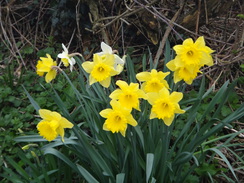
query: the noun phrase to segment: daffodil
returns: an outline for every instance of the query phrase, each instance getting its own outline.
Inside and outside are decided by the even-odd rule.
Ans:
[[[40,121],[37,126],[39,133],[44,138],[49,141],[51,141],[57,138],[58,135],[60,135],[62,139],[63,142],[64,140],[64,128],[72,128],[73,126],[73,124],[66,119],[67,118],[62,117],[59,113],[44,109],[40,109],[39,112],[40,115],[43,120]]]
[[[205,42],[203,37],[202,36],[198,38],[194,44],[193,40],[191,38],[185,39],[182,45],[177,45],[173,47],[177,55],[182,60],[185,65],[201,65],[199,66],[208,65],[213,65],[213,62],[212,57],[210,54],[214,52],[214,51],[209,48],[210,47],[205,46]]]
[[[82,64],[82,66],[87,73],[90,73],[89,80],[89,84],[91,85],[94,83],[99,82],[103,87],[108,88],[111,82],[111,76],[117,75],[118,73],[119,72],[115,70],[114,65],[114,56],[109,54],[107,56],[106,54],[106,59],[103,59],[102,56],[97,55],[99,54],[94,54],[93,57],[93,62],[87,61]]]
[[[102,59],[105,59],[103,60],[107,59],[108,54],[109,55],[113,55],[114,59],[114,67],[117,72],[118,70],[118,73],[122,72],[125,61],[125,57],[121,58],[116,54],[115,55],[111,47],[105,43],[103,42],[101,42],[101,46],[102,52],[95,53],[102,57]]]
[[[130,112],[131,112],[131,110],[121,105],[122,104],[115,100],[113,100],[110,102],[112,109],[108,108],[103,110],[99,113],[102,117],[107,118],[103,126],[103,130],[107,131],[111,131],[112,133],[116,133],[120,132],[125,138],[126,129],[127,131],[127,126],[128,124],[134,126],[138,125],[137,124],[136,120],[133,117]]]
[[[43,76],[46,72],[47,73],[45,77],[45,81],[48,83],[52,81],[56,76],[57,72],[55,68],[56,65],[57,67],[57,62],[53,60],[49,54],[46,54],[47,58],[45,57],[40,57],[40,61],[39,59],[38,62],[36,66],[36,71],[39,76]]]
[[[74,58],[69,56],[68,49],[64,46],[66,45],[62,44],[63,50],[63,52],[59,54],[58,53],[58,58],[61,58],[61,60],[65,67],[68,67],[70,64],[70,71],[72,72],[73,67],[76,62]]]
[[[169,86],[167,82],[164,78],[168,75],[169,75],[169,72],[164,73],[164,72],[161,71],[157,72],[157,70],[153,69],[152,68],[151,72],[142,72],[137,74],[136,77],[139,81],[143,82],[142,87],[142,91],[143,89],[146,93],[151,92],[157,92],[161,90],[162,88],[166,88],[169,89]]]
[[[172,71],[174,71],[174,83],[176,83],[182,80],[183,80],[188,84],[190,85],[197,76],[198,73],[200,73],[200,69],[199,71],[200,66],[198,65],[190,64],[192,65],[185,65],[177,55],[174,60],[172,60],[165,65]]]
[[[183,97],[183,94],[179,92],[173,92],[171,95],[169,92],[165,87],[158,92],[152,92],[147,94],[148,96],[148,101],[152,106],[150,117],[150,119],[156,118],[161,119],[162,119],[167,126],[170,126],[174,118],[176,113],[180,114],[185,112],[184,110],[180,109],[180,107],[178,103]]]
[[[139,105],[139,99],[142,98],[146,99],[147,97],[145,93],[140,89],[139,88],[139,84],[137,83],[131,83],[128,85],[125,81],[119,80],[115,84],[119,86],[119,89],[117,89],[111,93],[109,97],[112,99],[117,100],[121,103],[121,106],[125,107],[131,110],[133,108],[140,110]]]

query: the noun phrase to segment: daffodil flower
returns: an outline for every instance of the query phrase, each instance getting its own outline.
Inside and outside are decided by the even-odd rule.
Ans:
[[[156,118],[161,119],[162,119],[167,126],[170,126],[174,118],[176,113],[180,114],[185,112],[185,111],[180,109],[180,107],[178,103],[183,97],[183,94],[180,92],[173,92],[171,95],[169,92],[165,87],[158,92],[152,92],[147,94],[148,96],[148,101],[152,106],[150,117],[150,119]]]
[[[93,62],[87,61],[82,64],[82,66],[87,73],[90,73],[89,80],[89,84],[91,85],[94,83],[99,82],[103,87],[108,88],[111,82],[111,76],[114,76],[118,74],[118,71],[115,70],[114,65],[114,59],[113,55],[110,54],[106,55],[106,59],[103,59],[102,56],[97,55],[99,54],[94,54],[93,57]]]
[[[174,60],[172,60],[165,65],[170,69],[170,70],[174,72],[174,83],[176,83],[182,80],[183,80],[188,84],[190,85],[197,76],[198,73],[201,73],[200,69],[199,71],[200,66],[198,65],[190,64],[192,65],[184,65],[178,56],[176,56]]]
[[[109,97],[114,100],[118,100],[121,104],[121,106],[125,107],[131,110],[134,108],[140,111],[139,104],[139,98],[143,98],[146,99],[147,97],[147,95],[140,89],[139,88],[139,84],[137,83],[131,83],[128,85],[125,81],[119,80],[116,83],[117,86],[119,86],[119,89],[117,89],[111,93]]]
[[[152,92],[159,92],[162,88],[166,87],[165,88],[169,89],[169,86],[167,82],[164,78],[168,75],[169,75],[169,72],[167,72],[165,73],[161,71],[157,72],[157,70],[153,69],[152,68],[151,72],[142,72],[137,74],[136,77],[140,82],[143,82],[141,87],[143,91],[147,92],[145,93]]]
[[[55,68],[57,66],[57,62],[53,60],[49,54],[46,54],[47,58],[45,57],[40,57],[40,61],[39,59],[38,62],[36,66],[36,71],[39,76],[43,76],[46,72],[47,73],[45,77],[45,81],[48,83],[52,81],[56,76],[57,72]]]
[[[107,131],[111,131],[112,133],[116,133],[120,132],[125,138],[126,129],[127,131],[127,126],[128,124],[134,126],[138,125],[137,124],[136,120],[133,117],[130,112],[131,112],[131,110],[121,105],[122,104],[115,100],[112,100],[110,103],[112,107],[112,109],[108,108],[103,110],[99,113],[102,117],[107,118],[103,126],[103,130]]]
[[[214,52],[214,51],[209,48],[210,47],[205,46],[205,42],[203,36],[202,36],[198,38],[194,44],[193,40],[190,38],[184,40],[182,45],[177,45],[173,47],[177,55],[182,60],[185,65],[197,65],[201,67],[201,66],[206,65],[213,65],[213,62],[212,57],[210,54]]]
[[[62,44],[63,50],[63,52],[59,54],[58,53],[58,58],[61,58],[61,60],[65,67],[68,67],[70,64],[70,70],[72,73],[73,67],[76,62],[74,58],[69,56],[68,49],[64,46],[66,45]]]
[[[64,140],[64,128],[72,128],[73,126],[73,124],[66,119],[67,118],[62,117],[59,113],[50,111],[51,110],[44,109],[40,109],[39,112],[40,115],[43,120],[40,121],[37,126],[39,133],[44,138],[49,141],[51,141],[57,138],[58,135],[60,135],[62,139],[63,142]]]
[[[103,59],[107,59],[105,58],[109,55],[113,55],[114,59],[114,66],[115,70],[119,72],[119,73],[122,72],[125,61],[125,57],[121,58],[118,55],[114,54],[114,53],[111,47],[105,43],[103,42],[101,42],[101,46],[102,52],[95,53],[97,54],[103,58]]]

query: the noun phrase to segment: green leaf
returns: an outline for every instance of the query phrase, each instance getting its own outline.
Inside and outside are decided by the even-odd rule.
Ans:
[[[153,165],[154,159],[154,154],[150,153],[148,153],[146,159],[146,182],[148,182],[151,174],[152,172]]]
[[[124,183],[125,173],[119,173],[121,174],[117,174],[116,177],[116,183]]]
[[[23,85],[22,86],[25,92],[31,103],[35,109],[38,114],[39,114],[39,110],[40,108],[38,104],[36,102],[31,96],[28,91],[27,91]]]
[[[236,175],[233,168],[230,163],[226,157],[221,151],[216,148],[212,148],[208,150],[210,150],[213,151],[221,157],[222,159],[227,165],[230,170],[237,181],[238,182],[239,182],[237,177],[236,176]]]
[[[86,169],[81,166],[82,165],[77,164],[77,167],[79,171],[88,182],[89,183],[98,183],[100,182],[96,180]]]

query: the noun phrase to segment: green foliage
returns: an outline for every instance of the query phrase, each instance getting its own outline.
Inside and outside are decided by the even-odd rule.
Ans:
[[[203,180],[214,181],[217,176],[225,176],[225,170],[218,167],[215,157],[219,156],[227,166],[233,177],[233,181],[238,181],[235,172],[236,165],[231,164],[226,156],[221,151],[222,147],[227,149],[244,165],[241,155],[231,151],[230,147],[238,144],[230,144],[231,140],[241,133],[242,131],[226,135],[221,131],[225,127],[232,128],[231,122],[240,119],[244,116],[244,104],[239,103],[240,99],[234,92],[236,81],[232,83],[225,82],[219,90],[213,92],[214,88],[205,89],[205,77],[195,83],[196,91],[186,92],[186,85],[182,82],[174,84],[170,74],[167,78],[169,84],[173,91],[185,92],[184,99],[180,104],[187,112],[182,115],[177,115],[171,126],[166,126],[162,121],[157,119],[149,120],[149,113],[151,106],[145,101],[141,101],[141,112],[133,111],[133,116],[139,122],[137,127],[128,127],[125,138],[119,134],[108,132],[103,130],[104,119],[98,114],[102,110],[109,107],[109,94],[116,89],[114,77],[110,87],[105,89],[97,83],[91,86],[87,84],[88,75],[81,66],[84,59],[76,58],[77,63],[75,71],[69,74],[69,70],[61,71],[57,78],[50,84],[44,84],[43,77],[39,80],[35,73],[23,73],[23,85],[12,83],[14,87],[3,87],[0,100],[8,107],[3,107],[1,120],[5,123],[0,127],[5,131],[1,140],[5,140],[2,152],[4,161],[9,167],[3,166],[4,171],[1,175],[5,181],[20,182],[30,181],[43,182],[79,182],[83,181],[91,182],[199,182]],[[58,111],[66,118],[73,123],[74,127],[66,132],[65,143],[58,138],[48,143],[34,131],[37,122],[32,115],[41,108]],[[127,56],[125,71],[119,78],[129,82],[136,82],[135,71],[155,69],[158,63],[153,63],[152,58],[144,55],[141,61]],[[27,144],[30,148],[20,152],[16,147],[16,142],[22,147]],[[166,60],[171,60],[172,56],[168,46],[165,52]],[[224,140],[223,144],[217,145],[218,140]],[[14,139],[17,142],[12,141],[16,134],[21,136]],[[13,107],[19,108],[16,111],[12,110]],[[168,71],[164,65],[163,70]],[[27,97],[32,105],[27,102]],[[18,152],[18,157],[13,154]],[[46,50],[39,54],[44,54]]]
[[[37,103],[43,108],[47,108],[53,110],[57,110],[57,106],[55,105],[54,100],[50,96],[50,92],[54,89],[47,84],[43,85],[39,85],[38,81],[44,82],[44,78],[40,78],[36,73],[32,71],[28,71],[22,74],[21,79],[17,78],[13,73],[13,69],[9,72],[0,77],[0,101],[1,105],[0,116],[0,145],[1,143],[0,154],[1,154],[0,161],[1,171],[4,166],[3,162],[7,162],[6,157],[14,160],[18,159],[17,152],[19,151],[19,147],[13,139],[17,136],[27,134],[36,134],[36,125],[38,122],[33,114],[35,113],[35,109],[32,104],[30,104],[22,85],[30,92],[32,96],[36,98]],[[61,94],[61,98],[63,99],[65,107],[68,109],[75,107],[71,99],[74,98],[74,94],[70,88],[70,86],[67,86],[67,81],[63,78],[63,80],[61,76],[59,82],[55,86],[56,91]],[[11,74],[11,77],[8,75]]]
[[[187,112],[183,115],[179,115],[169,128],[159,120],[155,119],[150,121],[148,118],[148,111],[149,107],[148,103],[144,101],[141,106],[142,113],[134,111],[133,115],[137,120],[139,124],[136,128],[129,127],[126,138],[122,137],[121,135],[103,131],[102,126],[105,120],[100,117],[98,113],[107,107],[109,100],[107,96],[116,88],[113,83],[109,89],[104,90],[98,83],[91,86],[87,86],[86,81],[87,75],[81,67],[81,60],[76,58],[79,67],[79,72],[73,73],[69,76],[63,71],[61,76],[55,80],[55,85],[46,85],[42,88],[47,90],[58,107],[57,110],[61,112],[69,121],[73,122],[74,126],[69,138],[65,138],[65,145],[61,142],[59,138],[52,142],[48,143],[42,147],[43,154],[55,157],[63,162],[63,166],[70,170],[70,174],[76,175],[73,180],[80,180],[84,179],[88,182],[175,182],[183,181],[188,182],[198,182],[201,178],[206,179],[206,175],[210,180],[223,170],[216,167],[215,154],[218,154],[225,162],[235,178],[237,179],[233,168],[226,157],[220,150],[223,146],[216,146],[214,143],[218,138],[227,139],[226,144],[237,135],[237,133],[226,136],[218,136],[225,125],[228,126],[233,121],[243,117],[244,113],[244,108],[243,104],[238,103],[238,97],[233,93],[233,89],[236,83],[230,84],[227,82],[215,93],[212,87],[206,91],[204,77],[197,92],[192,91],[185,95],[185,99],[181,104]],[[135,74],[133,60],[127,56],[126,73],[122,76],[124,80],[135,81]],[[42,137],[30,136],[16,137],[17,142],[35,142],[42,141]],[[47,108],[47,105],[36,99],[36,95],[30,95],[30,91],[26,89],[28,95],[31,102],[36,103]],[[185,87],[172,84],[172,88],[180,90]],[[206,153],[213,157],[206,163]],[[231,105],[231,112],[228,107],[228,101]],[[148,65],[153,68],[155,67],[152,63]],[[40,107],[36,105],[36,111]]]

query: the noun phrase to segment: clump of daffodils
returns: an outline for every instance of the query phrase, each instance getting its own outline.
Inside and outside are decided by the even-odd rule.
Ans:
[[[111,98],[110,104],[111,108],[104,109],[99,113],[105,120],[103,126],[103,130],[112,132],[113,133],[121,133],[125,138],[128,125],[135,126],[138,124],[131,113],[134,110],[141,111],[140,106],[140,100],[147,100],[151,106],[149,119],[157,118],[163,121],[165,125],[170,126],[174,120],[176,114],[182,114],[186,112],[181,109],[179,103],[183,97],[183,93],[174,91],[171,90],[167,81],[165,78],[170,74],[167,72],[157,71],[155,68],[150,71],[146,71],[136,74],[136,77],[140,84],[136,83],[126,83],[125,81],[119,80],[115,84],[119,87],[110,93],[109,98]],[[182,45],[177,45],[173,47],[176,53],[176,57],[165,65],[174,73],[174,83],[184,80],[187,84],[191,84],[196,77],[199,72],[200,74],[200,68],[205,65],[209,66],[213,65],[213,60],[211,55],[214,51],[205,45],[204,37],[199,37],[195,42],[190,38],[185,40]],[[100,84],[107,89],[111,83],[111,77],[118,75],[122,72],[125,62],[125,57],[120,58],[113,49],[102,41],[101,46],[102,52],[95,53],[93,56],[93,61],[85,61],[82,65],[83,69],[89,74],[89,85],[96,83]],[[59,134],[64,139],[64,128],[72,128],[73,124],[63,117],[58,113],[43,109],[38,112],[43,119],[37,126],[40,135],[49,141],[54,140]],[[57,73],[56,68],[57,64],[47,53],[47,58],[41,57],[37,65],[37,74],[41,76],[47,73],[45,77],[46,82],[49,82],[55,78]],[[70,65],[71,72],[76,61],[71,57],[75,54],[69,54],[67,48],[62,44],[64,51],[57,56],[61,58],[61,62],[67,67]]]
[[[183,80],[188,84],[190,85],[196,77],[198,73],[201,73],[200,68],[205,65],[210,66],[214,65],[213,64],[213,60],[211,55],[214,51],[205,45],[205,42],[203,36],[201,36],[194,43],[192,39],[190,38],[186,39],[183,43],[182,45],[177,45],[173,47],[176,53],[176,57],[165,65],[172,71],[174,72],[174,82],[176,83],[182,80]]]

